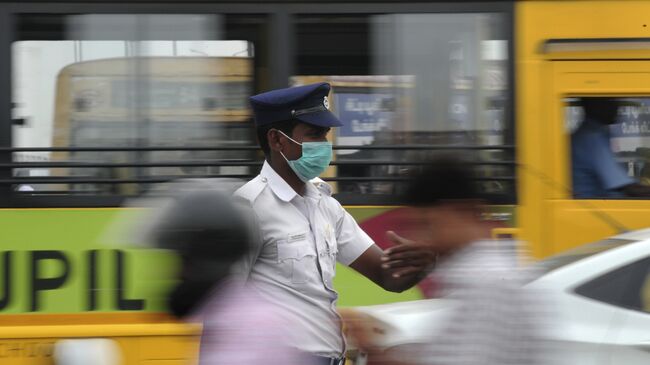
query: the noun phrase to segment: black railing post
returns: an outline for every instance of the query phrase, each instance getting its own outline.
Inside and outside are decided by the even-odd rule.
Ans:
[[[8,148],[12,147],[12,94],[11,53],[14,30],[13,18],[7,7],[0,7],[0,49],[6,50],[0,53],[0,86],[0,147]],[[4,184],[0,186],[0,206],[11,206],[10,202],[12,193],[12,186]],[[7,149],[0,151],[0,163],[6,164],[12,162],[12,153]],[[10,179],[12,176],[12,168],[6,165],[0,168],[0,179]]]

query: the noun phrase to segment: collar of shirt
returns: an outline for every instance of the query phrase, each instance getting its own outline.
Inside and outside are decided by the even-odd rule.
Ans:
[[[269,164],[265,161],[261,170],[260,175],[266,179],[268,185],[277,197],[286,202],[289,202],[299,195]],[[306,183],[305,197],[309,197],[319,199],[321,195],[311,183]]]

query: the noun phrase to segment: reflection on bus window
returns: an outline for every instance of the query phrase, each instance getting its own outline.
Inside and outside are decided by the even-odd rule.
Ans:
[[[56,167],[15,169],[14,176],[38,177],[47,182],[33,185],[36,192],[123,194],[137,194],[147,187],[140,182],[157,180],[162,181],[185,176],[250,175],[249,166],[230,167],[226,162],[249,161],[255,157],[255,151],[208,150],[217,146],[249,146],[255,143],[250,129],[247,98],[252,92],[252,70],[253,44],[246,41],[217,41],[220,17],[202,15],[84,15],[66,17],[70,39],[57,41],[17,41],[12,48],[15,77],[13,95],[17,116],[27,121],[22,125],[13,126],[13,147],[96,148],[111,148],[115,151],[79,150],[48,152],[22,152],[14,154],[15,161],[56,163]],[[165,150],[146,150],[152,148],[176,148]]]
[[[565,100],[567,120],[566,124],[571,134],[572,188],[574,198],[590,199],[602,198],[650,197],[650,168],[649,162],[650,132],[650,98],[577,97]]]
[[[247,99],[253,92],[252,82],[255,51],[250,41],[219,41],[224,17],[201,16],[107,15],[103,16],[59,16],[70,29],[61,40],[15,41],[13,49],[15,77],[13,99],[16,105],[16,118],[26,122],[13,128],[14,147],[73,148],[68,151],[15,153],[14,161],[46,162],[14,169],[15,176],[25,176],[16,183],[33,184],[36,193],[139,194],[151,184],[181,177],[235,176],[245,178],[256,173],[262,162],[250,121]],[[332,83],[331,105],[346,125],[332,134],[337,154],[324,178],[330,182],[341,200],[349,204],[394,204],[409,174],[429,158],[442,153],[462,154],[468,163],[476,164],[482,176],[476,182],[486,192],[499,197],[501,203],[515,202],[514,143],[509,94],[509,35],[503,13],[467,13],[463,14],[319,15],[296,15],[296,75],[289,81],[292,85],[323,81]]]
[[[387,15],[346,17],[340,16],[302,16],[298,24],[298,70],[302,76],[292,77],[292,85],[326,81],[332,84],[332,108],[345,125],[334,131],[335,145],[352,147],[335,151],[335,168],[330,169],[327,176],[336,183],[339,194],[374,196],[396,196],[402,191],[409,173],[423,162],[439,153],[462,154],[468,162],[478,164],[484,180],[478,182],[486,193],[514,196],[514,161],[513,151],[504,147],[513,143],[511,123],[507,110],[508,106],[508,41],[502,29],[501,14],[393,14]],[[319,71],[338,72],[330,76],[312,76]]]

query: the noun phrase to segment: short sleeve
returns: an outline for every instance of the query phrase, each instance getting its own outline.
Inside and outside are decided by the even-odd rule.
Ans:
[[[235,202],[240,209],[244,210],[248,219],[249,239],[250,247],[239,261],[233,265],[232,274],[244,281],[248,280],[253,267],[259,256],[262,250],[264,243],[260,227],[259,220],[254,210],[243,201],[240,199],[235,199]]]
[[[616,160],[615,156],[606,140],[598,138],[593,140],[592,151],[593,166],[599,179],[606,190],[615,190],[635,182],[633,178],[627,175],[625,170]]]
[[[338,251],[337,260],[348,267],[353,262],[370,247],[375,243],[359,226],[353,217],[336,201],[337,216],[336,233]]]

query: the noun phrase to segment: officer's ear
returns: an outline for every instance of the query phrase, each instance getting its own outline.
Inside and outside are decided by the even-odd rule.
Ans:
[[[282,151],[283,147],[283,145],[281,141],[282,134],[276,129],[270,129],[267,133],[267,138],[268,144],[270,149],[274,151]]]

